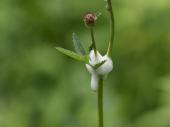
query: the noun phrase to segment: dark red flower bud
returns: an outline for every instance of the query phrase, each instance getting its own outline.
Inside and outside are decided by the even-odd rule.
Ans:
[[[84,23],[89,27],[90,27],[94,26],[95,22],[96,22],[97,18],[96,14],[91,12],[89,12],[85,14],[83,18]]]

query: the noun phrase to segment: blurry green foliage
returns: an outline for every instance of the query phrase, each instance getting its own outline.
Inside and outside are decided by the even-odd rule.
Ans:
[[[90,90],[90,78],[83,64],[72,60],[57,52],[54,47],[59,46],[69,49],[73,49],[71,39],[71,33],[76,32],[87,47],[90,43],[89,31],[84,26],[82,19],[83,14],[87,11],[99,11],[102,13],[96,25],[95,31],[97,47],[104,53],[107,46],[109,26],[103,0],[88,0],[84,1],[80,0],[69,0],[65,1],[61,0],[0,0],[0,127],[97,127],[96,94]],[[104,87],[104,107],[105,123],[106,127],[170,127],[170,31],[170,9],[169,0],[113,0],[113,5],[115,13],[116,31],[113,55],[114,65],[114,70],[108,78]]]

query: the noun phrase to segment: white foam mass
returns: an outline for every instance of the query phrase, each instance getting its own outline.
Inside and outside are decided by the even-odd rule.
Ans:
[[[106,60],[105,61],[105,63],[99,67],[96,71],[97,74],[102,75],[106,75],[110,72],[111,72],[113,68],[113,64],[111,58],[109,58],[106,54],[103,58],[102,56],[102,61]]]
[[[103,56],[97,51],[97,53],[95,56],[94,50],[91,50],[91,51],[89,55],[89,63],[93,66],[95,66],[97,64],[102,63],[100,62],[105,61],[104,64],[103,64],[96,70],[93,69],[90,65],[86,64],[86,67],[89,72],[91,75],[91,89],[95,91],[98,89],[99,75],[103,75],[101,76],[106,77],[108,73],[112,71],[113,67],[113,63],[111,59],[111,57],[110,59],[107,55]]]
[[[97,91],[98,87],[99,78],[98,75],[94,74],[92,74],[91,77],[91,88],[93,91]]]
[[[91,50],[89,56],[89,63],[94,66],[96,64],[100,63],[102,59],[102,55],[97,51],[96,56],[94,50]]]

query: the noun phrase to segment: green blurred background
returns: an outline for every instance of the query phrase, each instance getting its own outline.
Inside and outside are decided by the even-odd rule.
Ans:
[[[95,27],[95,35],[98,47],[102,53],[105,53],[109,36],[109,24],[107,12],[105,10],[105,4],[103,0],[9,0],[0,0],[0,127],[97,127],[97,102],[96,93],[92,92],[90,88],[90,76],[86,70],[84,64],[75,61],[57,52],[54,47],[59,46],[69,49],[73,49],[71,36],[73,32],[77,33],[86,47],[88,47],[90,43],[89,31],[84,26],[82,19],[83,14],[88,11],[94,11],[102,13]],[[169,0],[112,0],[114,9],[116,26],[115,42],[113,52],[114,69],[108,77],[104,85],[104,105],[105,127],[170,127],[170,5]]]

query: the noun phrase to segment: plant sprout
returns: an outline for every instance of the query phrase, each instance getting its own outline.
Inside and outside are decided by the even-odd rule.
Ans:
[[[95,40],[94,35],[94,29],[96,21],[98,17],[99,16],[95,13],[91,12],[86,13],[83,18],[83,20],[85,24],[89,30],[91,35],[92,42],[89,48],[89,53],[86,52],[83,46],[78,37],[74,32],[72,36],[74,46],[76,52],[71,51],[60,47],[56,47],[57,50],[62,53],[74,59],[85,63],[85,65],[88,71],[91,75],[91,88],[92,90],[97,92],[98,100],[98,109],[99,123],[99,127],[103,127],[104,126],[103,121],[103,82],[106,78],[110,71],[111,72],[113,68],[112,58],[111,60],[111,54],[113,45],[114,37],[114,17],[113,13],[111,0],[105,0],[106,4],[106,8],[109,13],[110,21],[110,39],[107,51],[105,55],[103,56],[101,55],[97,49]]]

